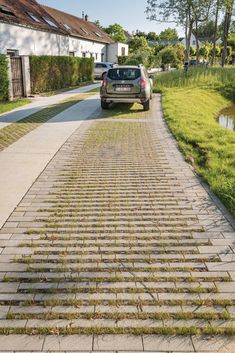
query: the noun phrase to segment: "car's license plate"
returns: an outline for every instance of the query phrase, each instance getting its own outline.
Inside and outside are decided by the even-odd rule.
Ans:
[[[122,92],[130,92],[131,91],[131,87],[125,86],[117,86],[119,87],[115,87],[115,91]]]

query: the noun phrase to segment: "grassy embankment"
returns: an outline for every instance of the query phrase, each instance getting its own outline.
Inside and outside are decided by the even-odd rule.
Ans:
[[[25,105],[30,103],[30,100],[26,99],[22,99],[18,100],[10,102],[0,102],[0,114],[2,114],[10,111],[17,108]]]
[[[223,128],[217,123],[216,118],[221,109],[234,103],[235,101],[235,68],[227,68],[223,70],[218,68],[212,68],[208,69],[191,69],[187,77],[182,71],[172,72],[158,76],[155,81],[155,92],[163,92],[163,109],[166,120],[172,132],[175,136],[179,144],[181,150],[185,156],[186,160],[192,163],[195,169],[204,179],[215,193],[222,201],[235,217],[235,132]]]

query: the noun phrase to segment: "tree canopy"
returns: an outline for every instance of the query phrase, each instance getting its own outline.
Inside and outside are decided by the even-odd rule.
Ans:
[[[103,29],[107,32],[106,33],[110,35],[112,39],[116,42],[126,42],[127,40],[127,38],[125,34],[125,31],[122,26],[116,23],[112,25],[111,25]]]
[[[178,38],[178,34],[176,30],[177,29],[170,28],[168,28],[164,30],[160,33],[159,38],[161,40],[177,40]]]

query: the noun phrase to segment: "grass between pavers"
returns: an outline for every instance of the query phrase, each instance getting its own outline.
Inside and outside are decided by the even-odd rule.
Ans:
[[[6,318],[8,320],[64,320],[73,320],[77,319],[90,320],[113,320],[117,321],[122,320],[168,320],[172,319],[177,320],[209,320],[211,321],[216,320],[231,321],[234,317],[226,310],[220,313],[212,312],[195,313],[189,312],[166,312],[146,313],[142,312],[130,313],[124,313],[112,312],[102,313],[98,312],[92,313],[56,313],[50,312],[38,314],[39,313],[29,313],[19,314],[9,311]],[[116,309],[118,312],[118,307]],[[141,310],[141,304],[140,307]]]
[[[6,148],[18,140],[25,135],[37,128],[41,125],[54,117],[60,113],[96,93],[93,92],[87,92],[85,93],[81,93],[70,99],[65,100],[62,102],[55,104],[43,109],[36,113],[29,115],[29,116],[18,121],[10,124],[0,130],[0,151]]]
[[[155,83],[155,91],[160,91],[164,94],[162,98],[164,115],[172,132],[178,141],[180,150],[182,151],[186,159],[193,165],[195,169],[204,179],[215,193],[224,203],[234,216],[235,214],[235,133],[219,126],[216,119],[221,109],[232,104],[235,99],[235,68],[222,70],[218,69],[197,69],[190,71],[189,75],[187,78],[182,71],[158,76]]]
[[[133,327],[122,328],[116,327],[75,327],[71,327],[72,325],[68,324],[68,327],[64,328],[57,327],[33,328],[16,328],[12,327],[0,328],[0,334],[3,335],[17,334],[38,335],[73,335],[77,334],[90,335],[118,334],[145,335],[150,335],[150,334],[170,336],[176,335],[181,336],[188,336],[201,335],[210,336],[214,335],[231,336],[235,335],[235,326],[221,327],[213,326],[209,325],[204,327],[189,326],[177,327],[145,327],[147,326],[137,328]]]
[[[148,289],[144,290],[140,288],[130,288],[122,289],[124,288],[119,289],[101,288],[96,289],[92,288],[90,289],[72,288],[66,289],[68,288],[58,288],[60,289],[55,288],[37,289],[32,288],[26,289],[19,289],[17,292],[27,294],[61,294],[59,293],[66,294],[84,294],[82,293],[91,294],[121,294],[125,293],[132,294],[155,293],[153,294],[162,293],[167,293],[180,294],[185,293],[194,294],[219,293],[217,287],[205,288],[199,285],[193,288],[187,288],[187,281],[184,288],[154,288],[148,287]],[[140,281],[136,283],[141,283]]]
[[[189,275],[188,277],[177,275],[170,277],[151,276],[127,277],[121,275],[117,275],[112,277],[79,277],[78,273],[76,277],[71,275],[71,271],[67,272],[69,275],[63,275],[63,277],[59,276],[60,273],[58,271],[58,277],[49,278],[49,277],[39,275],[41,272],[34,269],[33,273],[34,272],[38,274],[37,278],[36,276],[30,279],[27,275],[30,271],[26,272],[25,277],[11,277],[5,276],[2,281],[3,283],[16,282],[38,283],[42,282],[51,283],[62,283],[66,282],[77,283],[104,283],[121,283],[119,282],[134,283],[138,282],[143,283],[143,282],[150,283],[148,282],[158,283],[179,283],[177,282],[184,283],[212,282],[232,282],[231,278],[228,276],[205,277],[201,273],[201,277],[194,277]],[[44,274],[46,272],[42,272]]]
[[[235,305],[235,300],[223,299],[175,299],[153,300],[141,300],[143,299],[135,300],[90,300],[68,299],[34,299],[30,300],[14,299],[15,300],[7,299],[1,299],[1,304],[8,305],[26,307],[41,306],[45,308],[58,306],[63,307],[69,307],[73,306],[76,308],[83,306],[84,304],[93,306],[94,305],[104,305],[104,304],[113,306],[134,305],[139,307],[141,305],[154,306],[158,307],[163,306],[168,306],[173,308],[173,311],[175,306],[195,306],[199,308],[209,307],[208,311],[212,311],[216,307],[220,307],[226,310]],[[83,293],[86,293],[85,289]]]
[[[32,102],[28,99],[19,99],[19,100],[8,102],[0,102],[0,114],[1,114],[12,111],[14,109],[21,107],[30,103]]]
[[[16,273],[9,272],[2,281],[18,283],[17,295],[1,297],[1,303],[5,305],[8,303],[12,306],[7,315],[7,320],[16,320],[8,326],[18,325],[17,320],[39,320],[27,324],[36,326],[20,332],[31,334],[66,334],[81,333],[88,334],[131,333],[139,335],[144,333],[188,335],[205,333],[210,334],[214,325],[213,334],[233,334],[233,317],[228,306],[232,305],[234,301],[212,299],[220,296],[209,294],[200,297],[200,293],[219,293],[216,282],[228,282],[232,280],[226,272],[205,274],[205,266],[200,272],[190,263],[180,269],[171,266],[172,260],[178,256],[189,255],[195,258],[201,254],[191,246],[210,245],[209,240],[193,240],[191,244],[183,236],[184,230],[189,238],[197,227],[180,220],[181,227],[173,220],[170,229],[163,215],[162,221],[169,231],[166,245],[161,239],[156,238],[159,242],[154,242],[155,247],[148,246],[146,252],[140,241],[138,246],[130,239],[138,234],[137,239],[145,235],[145,240],[160,236],[161,232],[157,222],[153,222],[153,226],[142,227],[141,235],[133,221],[125,228],[125,218],[121,218],[120,233],[116,225],[104,224],[104,220],[115,223],[114,217],[120,217],[115,208],[120,208],[123,202],[116,199],[115,192],[110,194],[108,202],[105,197],[90,203],[93,195],[89,193],[77,203],[78,196],[69,185],[62,191],[57,193],[59,203],[53,204],[53,210],[58,216],[41,215],[39,222],[33,221],[23,225],[33,237],[21,243],[20,246],[34,248],[34,234],[39,234],[43,238],[45,247],[35,245],[35,251],[31,256],[27,266],[22,266],[24,272]],[[101,167],[87,173],[85,158],[95,155],[96,160],[109,160],[110,150],[114,152],[118,165],[120,152],[117,148],[120,143],[124,151],[141,163],[146,150],[146,160],[150,168],[155,162],[151,147],[148,142],[150,137],[143,123],[137,120],[128,121],[104,119],[86,134],[85,142],[81,149],[77,144],[72,145],[72,157],[68,153],[62,163],[56,165],[56,171],[49,169],[48,174],[52,173],[52,182],[62,182],[58,176],[62,167],[68,173],[66,179],[70,178],[76,186],[80,180],[86,180],[94,176],[100,184],[99,179],[108,176],[115,180],[116,164],[113,174]],[[91,209],[109,207],[115,216],[104,215],[95,226],[87,220],[85,224],[80,218],[81,205],[88,205]],[[67,255],[87,255],[91,255],[80,259],[92,263],[96,257],[95,265],[82,268],[70,266],[70,261]],[[121,238],[116,243],[113,249],[108,243],[107,234],[125,238],[126,234],[130,236],[129,248],[121,243]],[[151,256],[155,257],[155,263],[160,253],[171,255],[168,263],[162,266],[156,264],[153,269],[146,264],[152,263]],[[66,241],[73,233],[84,240],[84,247],[69,247],[76,243]],[[134,262],[133,258],[145,258],[145,269],[138,265],[125,266],[125,262]],[[59,211],[64,211],[70,208],[78,214],[70,220],[67,216],[60,215]],[[124,165],[119,172],[124,175],[132,168],[132,162],[126,166],[124,159]],[[68,261],[58,266],[51,266],[50,258]],[[105,262],[109,263],[116,262],[107,269],[99,270],[99,262]],[[124,202],[126,207],[138,206],[139,201],[134,199]],[[122,320],[144,320],[139,323],[141,327],[137,329],[134,321],[130,322],[127,328]],[[185,307],[186,304],[199,306],[202,312],[197,312]],[[114,320],[110,327],[101,327],[106,324],[95,320]],[[38,267],[33,265],[36,259],[49,260]],[[64,328],[56,328],[57,323],[51,320],[64,320]],[[194,326],[194,322],[187,320],[203,320],[201,328]],[[171,311],[154,307],[163,304],[171,306]],[[93,244],[85,235],[94,240],[103,238],[103,243]],[[147,320],[156,320],[160,327],[150,326]],[[52,236],[65,237],[65,243],[57,241]],[[52,308],[60,304],[64,306],[74,306],[74,308]],[[89,305],[101,305],[90,312]],[[174,239],[179,232],[183,234],[181,240]],[[120,254],[125,259],[119,261],[114,255]],[[39,208],[44,202],[44,197],[39,197]],[[182,312],[178,313],[178,309],[173,305],[182,305]],[[87,322],[71,322],[76,319],[87,320]],[[176,249],[164,249],[172,244]],[[82,183],[79,187],[85,190],[87,186]],[[226,327],[223,332],[216,329],[219,324],[221,329]],[[156,183],[156,179],[150,179],[149,184]],[[143,217],[142,226],[149,221]],[[69,228],[64,226],[64,221],[69,222]],[[4,333],[13,333],[9,327]],[[33,306],[40,304],[42,311]],[[200,300],[204,297],[213,298],[209,300]],[[172,293],[161,296],[156,293]],[[21,305],[19,313],[15,305]],[[146,311],[143,305],[151,305]],[[88,158],[92,166],[93,158]],[[51,248],[51,239],[55,247]],[[183,259],[191,262],[187,256]],[[170,300],[153,300],[163,298]],[[63,198],[66,190],[67,198]],[[127,308],[128,304],[135,308]],[[203,261],[207,262],[206,254]],[[74,175],[76,169],[80,172]],[[122,304],[127,307],[119,308]],[[110,200],[116,201],[110,204]],[[203,229],[199,228],[203,235]],[[216,309],[216,305],[222,306]],[[127,300],[116,300],[120,298]],[[52,195],[47,196],[52,199]],[[173,300],[179,298],[183,300]]]

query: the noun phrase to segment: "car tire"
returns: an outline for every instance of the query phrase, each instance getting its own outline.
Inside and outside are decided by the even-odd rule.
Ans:
[[[101,108],[104,110],[108,110],[109,108],[109,104],[106,102],[102,100],[101,101]]]
[[[150,99],[148,100],[144,103],[143,104],[144,111],[149,111],[150,109]]]

